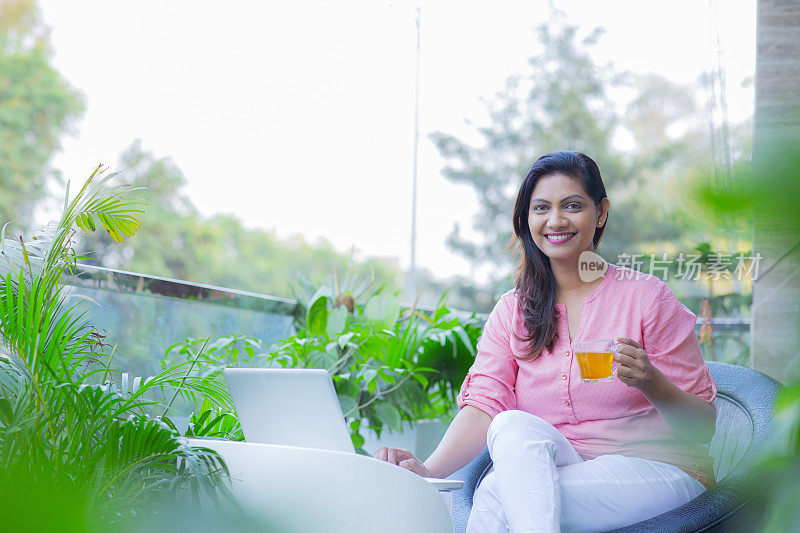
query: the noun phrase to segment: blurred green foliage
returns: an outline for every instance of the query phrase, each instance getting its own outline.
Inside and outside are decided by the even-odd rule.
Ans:
[[[194,533],[276,533],[293,531],[290,527],[272,520],[268,523],[243,514],[234,510],[203,510],[191,502],[173,502],[158,513],[139,516],[118,516],[114,523],[110,523],[86,508],[84,491],[76,487],[68,472],[53,472],[47,478],[31,478],[28,474],[12,467],[0,470],[0,497],[3,502],[5,511],[0,524],[0,533],[170,533],[180,529],[190,530]]]
[[[793,136],[765,130],[757,148],[753,169],[742,167],[735,176],[730,188],[717,188],[709,181],[701,181],[696,184],[695,198],[713,216],[751,219],[759,227],[766,229],[766,233],[781,239],[789,238],[796,242],[800,231],[800,204],[796,201],[800,196],[800,142]],[[766,508],[764,531],[787,533],[800,530],[800,510],[796,503],[797,477],[800,473],[800,347],[794,346],[794,353],[785,353],[788,379],[778,396],[775,407],[775,428],[770,444],[760,458],[757,468],[769,470],[776,474],[765,501]],[[793,123],[788,116],[785,123]],[[795,325],[800,330],[800,321]],[[789,279],[784,282],[797,282]]]
[[[51,157],[61,147],[60,136],[71,131],[73,123],[82,115],[84,107],[83,99],[51,65],[52,49],[49,38],[49,30],[43,25],[34,0],[0,0],[0,190],[0,221],[14,220],[20,227],[27,229],[36,203],[47,196],[47,185],[53,179],[60,179],[57,173],[48,166]]]

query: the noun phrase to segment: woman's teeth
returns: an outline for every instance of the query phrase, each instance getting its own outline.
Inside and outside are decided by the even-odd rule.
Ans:
[[[564,242],[572,238],[577,233],[569,233],[571,234],[551,235],[546,235],[547,240],[554,243],[559,243]]]

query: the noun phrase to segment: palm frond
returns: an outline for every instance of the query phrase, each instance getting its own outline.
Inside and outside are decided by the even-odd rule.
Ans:
[[[184,365],[176,365],[147,380],[134,379],[132,386],[121,386],[110,366],[110,358],[100,351],[101,338],[79,305],[67,303],[71,296],[65,285],[76,270],[75,230],[93,231],[102,226],[117,242],[134,235],[140,226],[141,203],[127,199],[130,187],[108,185],[115,173],[103,177],[104,169],[99,166],[71,201],[67,192],[62,217],[36,233],[31,240],[6,236],[6,225],[0,231],[0,469],[26,473],[26,477],[65,480],[110,522],[148,506],[151,511],[177,495],[178,490],[203,491],[214,500],[221,496],[232,499],[225,483],[228,474],[222,459],[214,451],[190,447],[171,426],[146,414],[153,401],[144,397],[147,392],[177,390],[184,395],[205,391],[220,399],[214,405],[221,407],[230,401],[219,391],[219,377],[191,376]]]
[[[114,420],[108,430],[107,439],[95,454],[100,459],[101,473],[96,479],[94,489],[99,498],[112,494],[121,495],[132,500],[140,499],[155,484],[167,484],[173,489],[187,481],[190,477],[208,483],[210,488],[217,489],[222,488],[221,478],[214,475],[221,472],[227,474],[227,470],[219,455],[212,450],[192,447],[175,435],[171,429],[160,420],[137,417],[124,421]]]
[[[99,167],[86,183],[74,202],[68,208],[66,212],[71,222],[87,233],[97,228],[92,218],[97,218],[115,242],[122,242],[125,237],[132,237],[141,225],[141,221],[135,216],[143,213],[143,202],[133,201],[126,198],[126,194],[139,189],[127,185],[107,186],[108,182],[120,173],[113,173],[94,181],[95,176],[100,177],[106,169]]]

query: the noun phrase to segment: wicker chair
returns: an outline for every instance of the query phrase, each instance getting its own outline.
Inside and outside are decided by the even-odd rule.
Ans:
[[[718,386],[716,431],[709,445],[709,451],[713,458],[717,484],[683,506],[644,521],[615,530],[613,533],[729,531],[755,530],[758,513],[752,511],[753,503],[761,494],[769,481],[770,477],[751,468],[751,460],[764,448],[771,429],[773,406],[780,384],[767,376],[751,369],[723,363],[707,362],[710,372]],[[452,513],[455,533],[465,533],[475,488],[492,464],[487,450],[485,450],[468,465],[451,475],[450,478],[464,480],[464,488],[453,492]]]

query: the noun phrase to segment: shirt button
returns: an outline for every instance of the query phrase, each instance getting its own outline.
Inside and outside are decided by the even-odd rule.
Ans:
[[[561,378],[562,376],[562,380],[566,380],[567,379],[567,375],[562,375]]]
[[[569,357],[570,356],[570,352],[568,351],[566,351],[565,354],[565,356]]]
[[[570,401],[568,400],[566,401],[565,402],[565,406],[569,406],[568,407],[570,406]]]

